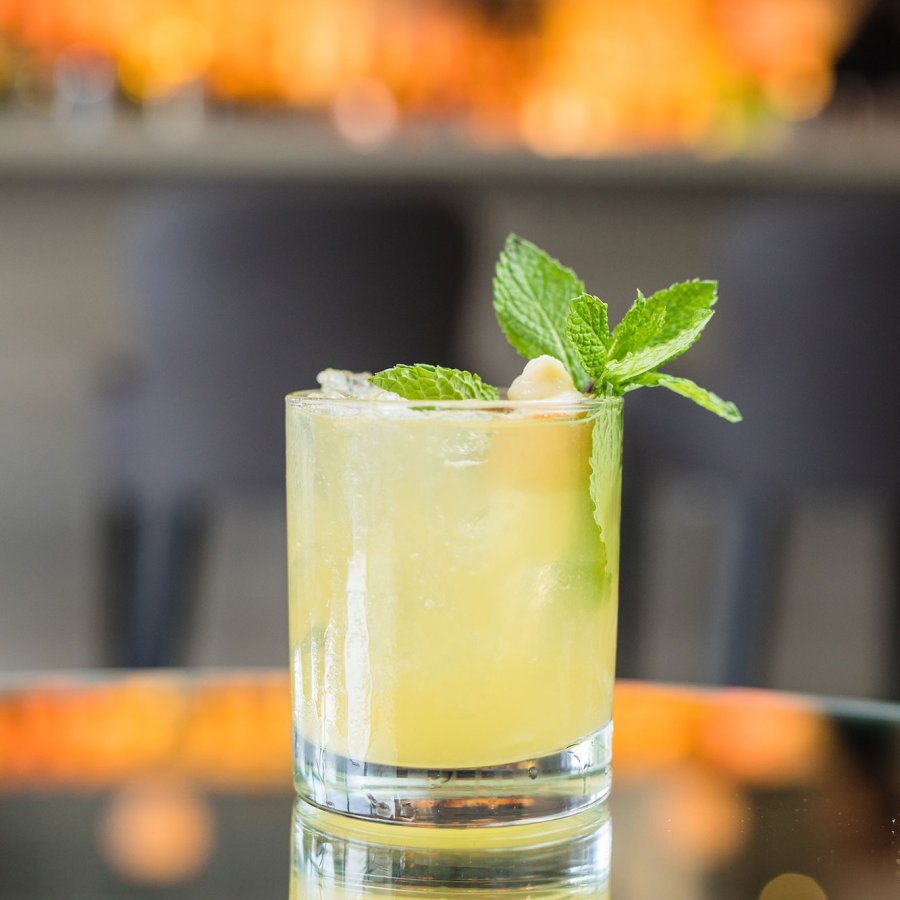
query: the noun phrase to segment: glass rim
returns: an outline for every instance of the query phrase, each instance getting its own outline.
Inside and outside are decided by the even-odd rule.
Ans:
[[[505,398],[506,388],[501,388],[501,399],[493,400],[474,399],[458,400],[445,400],[390,398],[375,397],[371,398],[329,397],[322,395],[319,388],[292,392],[285,396],[285,406],[299,408],[320,408],[335,406],[347,409],[355,409],[402,408],[435,410],[500,412],[520,410],[535,412],[570,413],[582,413],[603,408],[617,408],[623,405],[623,396],[597,396],[585,395],[577,402],[550,399],[528,400],[510,400]]]

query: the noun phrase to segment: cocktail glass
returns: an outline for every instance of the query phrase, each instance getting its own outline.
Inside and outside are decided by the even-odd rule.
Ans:
[[[295,785],[299,795],[320,807],[364,818],[420,825],[462,825],[524,822],[576,812],[602,799],[609,792],[618,581],[622,398],[588,398],[576,404],[547,401],[408,401],[389,399],[333,399],[313,391],[289,395],[286,400],[288,545]]]

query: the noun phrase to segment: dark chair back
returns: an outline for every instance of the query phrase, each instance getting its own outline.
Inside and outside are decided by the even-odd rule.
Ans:
[[[315,387],[315,373],[326,367],[375,370],[403,361],[433,361],[452,365],[454,335],[466,262],[465,232],[458,216],[444,206],[396,202],[187,192],[147,204],[134,219],[131,237],[130,269],[141,356],[140,442],[133,448],[131,483],[156,492],[280,486],[283,476],[283,398],[288,391]]]
[[[900,201],[866,198],[831,200],[819,198],[769,201],[750,208],[729,223],[723,235],[718,275],[723,298],[710,328],[719,351],[696,367],[692,353],[678,369],[738,403],[746,419],[738,427],[728,427],[705,413],[649,390],[633,395],[632,410],[642,437],[662,444],[678,465],[718,470],[743,483],[767,485],[793,491],[802,486],[830,486],[896,488],[900,482],[900,376],[896,353],[900,342]]]
[[[110,499],[106,513],[107,605],[111,631],[118,636],[115,663],[145,667],[175,662],[184,646],[204,535],[214,499],[235,491],[284,491],[284,396],[290,391],[315,387],[315,373],[326,367],[375,370],[401,362],[431,362],[453,365],[453,346],[467,259],[466,233],[459,215],[442,203],[327,193],[276,194],[245,191],[188,190],[168,193],[139,204],[126,229],[131,296],[139,349],[132,380],[107,397],[101,422]]]
[[[719,682],[757,683],[765,679],[766,652],[777,625],[776,596],[791,504],[803,493],[829,488],[876,490],[893,505],[893,546],[897,543],[900,475],[900,375],[897,352],[900,341],[900,202],[895,198],[858,197],[837,199],[805,198],[761,202],[737,215],[724,231],[717,274],[723,299],[711,327],[714,337],[674,368],[738,403],[746,420],[733,427],[660,391],[640,391],[629,397],[629,439],[633,453],[626,476],[640,484],[651,468],[719,472],[732,497],[730,522],[724,523],[720,573],[714,580],[710,678]],[[900,695],[900,579],[894,571],[891,627],[887,630],[893,669],[887,676],[887,694]],[[629,571],[638,573],[640,566],[631,559]]]

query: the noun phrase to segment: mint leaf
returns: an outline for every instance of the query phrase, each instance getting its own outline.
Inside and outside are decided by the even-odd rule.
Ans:
[[[639,289],[636,298],[631,307],[613,331],[606,365],[613,364],[613,372],[605,372],[607,378],[614,379],[617,362],[619,370],[624,370],[627,361],[654,341],[664,330],[666,311],[664,307],[659,306],[648,308],[646,299]]]
[[[499,391],[494,387],[485,383],[478,375],[465,371],[426,364],[406,365],[401,364],[379,372],[370,377],[370,382],[381,389],[393,392],[408,400],[460,400],[471,399],[492,401],[499,399]]]
[[[717,303],[717,282],[713,280],[704,280],[694,279],[688,281],[676,283],[654,294],[646,301],[649,306],[660,306],[666,308],[666,326],[667,336],[676,331],[686,328],[695,313],[710,309]]]
[[[601,547],[601,563],[605,571],[607,584],[617,570],[619,550],[618,541],[621,504],[622,448],[622,399],[608,399],[601,402],[597,409],[593,411],[592,442],[590,465],[590,491],[595,521],[598,527]]]
[[[647,330],[652,329],[652,334],[638,334],[638,340],[618,358],[610,358],[607,364],[606,373],[608,380],[616,385],[623,385],[645,373],[650,372],[680,355],[696,342],[704,328],[713,315],[713,310],[696,312],[687,322],[683,330],[673,332],[669,331],[669,336],[665,337],[667,321],[664,311],[653,311],[647,315],[652,318]]]
[[[566,324],[566,337],[575,350],[583,367],[595,383],[603,379],[610,340],[607,305],[596,297],[583,293],[572,301]]]
[[[695,342],[713,314],[712,308],[717,299],[716,282],[696,280],[675,284],[646,298],[639,292],[637,299],[613,332],[608,358],[606,374],[609,381],[616,385],[622,385],[644,373],[655,369],[679,356]]]
[[[644,386],[654,387],[662,386],[693,401],[700,406],[712,412],[733,423],[740,422],[743,417],[735,404],[722,398],[688,379],[657,372],[653,372],[642,375],[625,386],[625,392]]]
[[[546,354],[559,359],[565,366],[579,390],[586,390],[589,380],[576,351],[566,337],[566,322],[571,301],[584,292],[584,285],[574,272],[533,244],[510,234],[496,264],[493,304],[498,321],[509,342],[525,358],[534,358]]]

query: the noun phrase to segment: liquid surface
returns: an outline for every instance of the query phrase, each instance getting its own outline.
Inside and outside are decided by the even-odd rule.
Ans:
[[[290,609],[295,724],[303,738],[333,753],[383,765],[453,768],[496,765],[548,754],[591,734],[610,720],[615,654],[620,463],[617,453],[601,471],[603,547],[589,490],[592,421],[583,414],[525,416],[518,412],[443,413],[409,409],[344,411],[331,404],[289,404],[287,416]],[[619,407],[611,414],[620,436]]]

